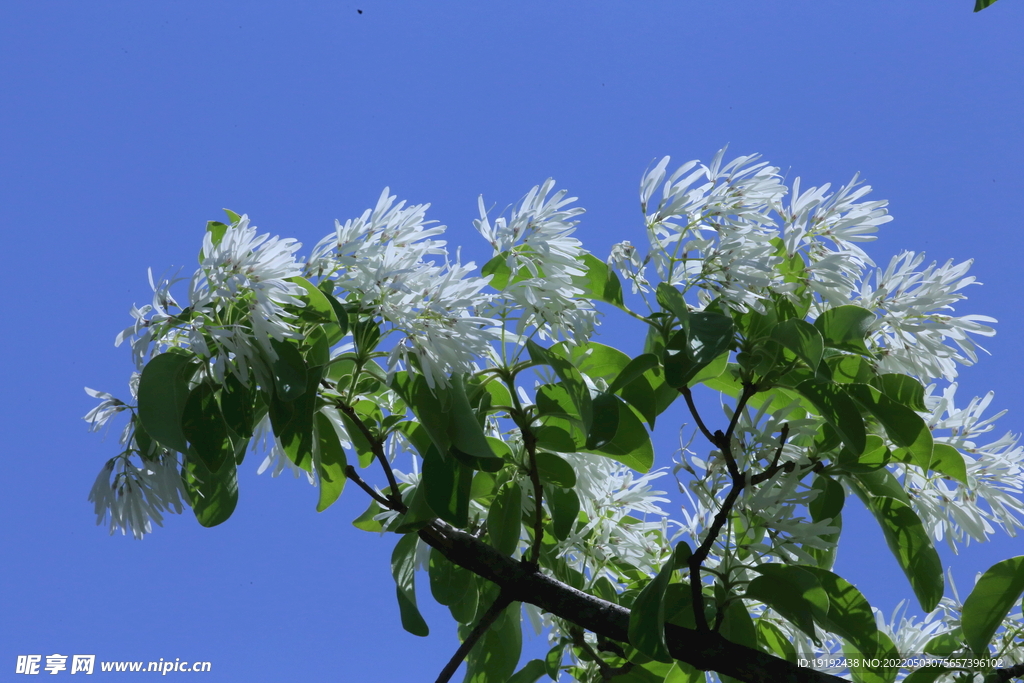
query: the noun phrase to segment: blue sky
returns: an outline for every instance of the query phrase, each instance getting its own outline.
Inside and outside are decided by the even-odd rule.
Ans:
[[[961,397],[996,391],[995,404],[1008,409],[1000,430],[1024,431],[1021,193],[1024,183],[1022,2],[1005,0],[976,15],[969,0],[841,3],[673,2],[396,3],[373,0],[279,3],[97,2],[20,2],[0,5],[0,230],[7,255],[1,277],[7,319],[0,342],[4,373],[4,475],[0,485],[0,680],[10,679],[17,654],[96,654],[100,660],[191,659],[214,663],[204,681],[432,680],[456,647],[453,621],[419,590],[433,633],[423,640],[401,631],[388,564],[393,542],[350,527],[367,502],[354,486],[326,513],[315,513],[316,493],[303,481],[255,476],[260,457],[242,465],[240,506],[227,524],[204,530],[189,515],[174,517],[142,543],[97,528],[86,495],[101,465],[116,452],[116,433],[89,435],[80,417],[94,405],[83,385],[122,394],[131,365],[127,352],[111,345],[132,303],[148,303],[147,266],[158,274],[193,267],[205,223],[226,207],[245,213],[262,229],[313,244],[334,225],[372,205],[385,185],[410,202],[432,202],[429,216],[449,226],[448,242],[481,264],[488,255],[472,228],[478,194],[502,208],[551,175],[589,210],[577,234],[599,256],[621,239],[643,240],[636,193],[640,175],[655,157],[708,158],[726,142],[734,154],[757,152],[806,184],[845,183],[858,170],[895,216],[869,251],[882,264],[901,249],[924,250],[935,260],[974,258],[978,286],[960,311],[997,316],[999,335],[983,342],[992,355],[961,374]],[[849,517],[837,569],[887,612],[911,592],[875,528]],[[998,536],[951,559],[964,593],[978,570],[1024,550],[1024,540]],[[659,464],[668,464],[675,434],[665,434]]]

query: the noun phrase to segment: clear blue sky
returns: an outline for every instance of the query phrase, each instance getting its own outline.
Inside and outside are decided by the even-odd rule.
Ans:
[[[808,183],[843,183],[859,170],[896,217],[869,250],[881,264],[900,249],[925,249],[934,260],[974,258],[979,281],[963,311],[1000,318],[990,356],[962,374],[961,397],[996,390],[996,403],[1009,409],[1001,430],[1024,431],[1021,195],[1024,145],[1024,2],[1004,0],[976,15],[969,0],[882,2],[403,2],[51,2],[0,4],[0,234],[3,238],[3,473],[0,498],[0,681],[13,680],[16,654],[96,654],[100,660],[209,659],[214,669],[202,681],[432,681],[458,642],[447,612],[426,608],[433,635],[422,640],[401,631],[388,564],[393,542],[350,527],[367,502],[354,486],[326,513],[315,513],[316,493],[303,481],[255,476],[259,457],[242,465],[240,506],[226,525],[203,530],[191,516],[174,517],[142,543],[97,529],[86,495],[100,466],[116,452],[116,430],[99,439],[79,418],[94,405],[82,386],[124,393],[131,360],[111,345],[132,304],[149,302],[146,269],[193,268],[206,219],[219,219],[221,206],[247,213],[261,229],[313,244],[334,225],[373,204],[384,185],[413,202],[433,202],[430,215],[449,226],[449,240],[480,263],[487,255],[471,226],[479,193],[502,207],[551,175],[589,210],[577,234],[598,255],[623,238],[642,242],[637,197],[638,178],[654,157],[708,158],[727,141],[736,155],[756,152]],[[875,528],[850,521],[838,569],[886,612],[911,592]],[[961,588],[997,559],[1024,554],[1024,540],[1000,537],[955,559]],[[660,464],[668,464],[675,430],[666,430]],[[424,580],[419,603],[432,604]]]

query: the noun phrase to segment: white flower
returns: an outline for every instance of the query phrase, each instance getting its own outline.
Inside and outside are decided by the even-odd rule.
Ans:
[[[93,432],[97,431],[113,416],[129,408],[125,403],[108,393],[95,390],[85,387],[86,393],[90,396],[101,400],[101,403],[88,412],[83,419],[90,423],[89,431]]]
[[[487,285],[487,279],[468,276],[476,268],[472,262],[466,265],[456,263],[442,268],[419,268],[407,294],[393,297],[382,311],[386,319],[405,335],[394,347],[389,358],[389,367],[394,370],[400,360],[407,360],[413,354],[431,389],[436,384],[447,385],[450,374],[472,372],[477,359],[489,354],[491,342],[497,338],[496,320],[472,314],[489,300],[480,290]]]
[[[878,366],[879,372],[894,372],[914,375],[925,381],[940,377],[952,381],[957,375],[955,363],[970,365],[977,361],[976,345],[969,335],[993,336],[994,330],[984,323],[996,322],[993,318],[977,315],[955,317],[950,314],[956,301],[966,297],[958,291],[975,282],[975,278],[965,276],[972,262],[968,261],[955,265],[951,260],[938,268],[934,262],[923,269],[919,269],[925,258],[924,254],[905,251],[891,260],[887,268],[876,272],[874,285],[866,278],[852,303],[874,310],[879,315],[871,327],[871,338],[881,357]],[[954,342],[957,348],[947,345],[947,340]]]
[[[565,198],[567,190],[560,190],[548,199],[555,183],[549,178],[543,185],[535,186],[511,211],[510,218],[499,217],[491,225],[482,197],[477,200],[481,218],[474,221],[475,228],[492,246],[495,255],[506,254],[506,265],[510,269],[509,282],[492,304],[490,316],[507,319],[519,311],[516,333],[521,335],[528,327],[534,326],[541,338],[562,338],[582,344],[590,337],[596,324],[596,311],[589,300],[582,297],[583,291],[573,284],[573,279],[586,273],[580,258],[587,253],[579,240],[570,236],[578,222],[572,219],[585,211],[581,208],[564,208],[577,198]]]
[[[343,223],[335,221],[335,231],[325,237],[316,245],[306,267],[306,273],[312,277],[334,277],[342,291],[358,293],[361,303],[369,309],[386,299],[391,291],[408,291],[403,282],[405,275],[411,272],[429,255],[446,255],[444,240],[429,239],[444,232],[444,226],[431,226],[437,221],[425,221],[425,213],[430,205],[426,204],[405,207],[405,201],[394,203],[397,198],[385,187],[374,209],[368,209],[357,219],[351,219]]]
[[[232,345],[231,341],[246,322],[251,328],[251,339],[260,346],[271,360],[277,358],[269,340],[299,337],[292,322],[293,317],[283,306],[303,306],[301,287],[288,279],[302,274],[302,269],[294,254],[302,245],[293,239],[270,238],[269,234],[257,235],[256,227],[249,227],[249,218],[244,215],[225,231],[219,243],[213,244],[213,233],[206,233],[201,256],[201,266],[193,278],[190,293],[190,304],[193,312],[208,311],[207,327],[220,329],[219,340],[237,354],[248,340]],[[242,305],[246,313],[243,320],[230,320],[230,307]],[[231,321],[228,325],[216,324],[224,318]]]
[[[641,259],[635,247],[627,240],[613,245],[608,260],[608,264],[613,266],[626,278],[631,282],[633,294],[649,291],[650,284],[646,278],[646,266],[649,259]]]
[[[181,513],[188,498],[183,485],[175,456],[165,451],[155,458],[141,458],[141,465],[136,465],[128,452],[109,460],[99,474],[89,495],[89,501],[93,502],[98,526],[108,519],[111,536],[119,529],[124,534],[129,530],[137,540],[152,531],[152,523],[162,526],[164,512]]]
[[[913,503],[936,540],[946,538],[954,552],[958,542],[971,539],[983,541],[994,532],[993,523],[1012,536],[1024,525],[1020,518],[1024,513],[1024,447],[1018,445],[1018,435],[1009,433],[987,444],[979,444],[977,438],[994,429],[994,423],[1005,411],[983,419],[982,414],[993,398],[993,393],[972,399],[965,409],[957,409],[954,402],[957,386],[954,382],[940,396],[934,395],[935,385],[928,386],[925,401],[931,412],[924,417],[935,435],[935,443],[944,443],[960,451],[966,466],[967,480],[966,484],[932,473],[926,475],[914,466],[901,466],[896,469],[904,474],[904,482]]]
[[[558,544],[559,553],[565,556],[582,571],[585,567],[593,574],[612,561],[623,562],[649,572],[656,572],[671,549],[667,542],[666,512],[657,504],[669,502],[662,491],[652,490],[650,482],[667,474],[663,469],[637,477],[632,470],[604,456],[585,453],[573,453],[561,455],[573,464],[577,477],[576,491],[589,523],[578,528],[565,540]],[[657,521],[645,521],[636,516],[655,516]]]
[[[758,155],[740,157],[722,166],[725,147],[717,153],[708,167],[691,160],[665,181],[668,156],[645,175],[641,183],[641,206],[645,214],[651,256],[662,279],[672,286],[700,287],[709,298],[719,297],[731,307],[744,312],[749,307],[761,310],[769,287],[781,286],[781,279],[775,269],[779,260],[772,239],[779,234],[770,215],[786,192],[776,168],[757,162]],[[652,212],[648,204],[654,188],[663,182],[663,198]]]

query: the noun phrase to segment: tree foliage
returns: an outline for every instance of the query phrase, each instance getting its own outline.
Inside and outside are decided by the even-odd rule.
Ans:
[[[426,592],[451,611],[463,643],[438,680],[446,680],[465,660],[467,681],[524,683],[542,678],[631,682],[834,680],[841,673],[863,682],[1006,679],[1020,672],[1019,600],[1024,588],[1024,558],[1007,559],[988,570],[961,605],[947,588],[935,541],[984,540],[996,527],[1019,528],[1022,449],[1012,435],[984,444],[977,440],[993,426],[980,416],[991,396],[954,407],[957,367],[975,361],[974,335],[991,335],[988,317],[954,315],[969,264],[924,265],[924,255],[905,252],[880,269],[860,247],[890,217],[857,179],[837,190],[784,185],[777,169],[749,155],[726,163],[723,149],[707,166],[693,160],[669,174],[667,156],[642,176],[640,198],[649,251],[645,257],[628,241],[615,245],[607,262],[589,253],[572,234],[580,209],[548,180],[492,221],[481,198],[476,228],[494,250],[480,274],[451,257],[423,205],[407,206],[385,191],[375,207],[337,227],[302,260],[295,240],[258,235],[245,215],[208,223],[196,273],[188,283],[151,280],[155,296],[117,340],[130,340],[137,367],[128,402],[89,389],[102,402],[87,417],[94,429],[127,410],[122,452],[105,465],[91,493],[100,521],[140,538],[168,513],[190,508],[204,527],[226,522],[238,502],[237,469],[251,450],[264,450],[262,470],[301,472],[319,487],[316,510],[325,510],[354,485],[370,504],[354,525],[395,539],[392,567],[402,626],[419,637],[430,631],[417,606]],[[926,618],[885,624],[855,587],[832,571],[850,494],[873,513]],[[655,456],[653,429],[679,430],[664,413],[677,400],[685,407],[691,440],[672,458]],[[646,341],[634,355],[595,340],[600,307]],[[551,650],[545,660],[519,661],[524,622],[548,629]],[[651,487],[669,466],[687,500],[679,515],[666,512],[667,498]],[[726,414],[714,419],[702,408],[701,392],[717,396]]]

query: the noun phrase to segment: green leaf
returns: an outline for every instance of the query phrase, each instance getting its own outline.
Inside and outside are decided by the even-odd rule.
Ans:
[[[286,402],[295,400],[305,392],[307,384],[307,366],[298,348],[293,343],[271,339],[270,343],[277,357],[270,364],[274,379],[276,397],[280,400]]]
[[[610,393],[600,393],[592,400],[594,420],[587,437],[586,448],[591,450],[602,447],[614,437],[618,427],[620,398]]]
[[[187,439],[182,429],[181,421],[189,394],[188,381],[196,367],[189,356],[179,353],[169,352],[155,356],[145,365],[139,381],[138,394],[138,415],[147,434],[164,446],[184,454],[188,449]]]
[[[829,606],[828,596],[815,575],[803,567],[771,563],[753,567],[761,574],[751,581],[748,585],[745,597],[759,601],[769,606],[819,644],[814,628],[814,622],[822,623],[827,617]]]
[[[468,514],[473,471],[454,458],[442,458],[435,445],[430,446],[423,458],[422,485],[425,499],[430,508],[442,519],[459,528],[465,528],[468,524]]]
[[[247,387],[232,373],[228,373],[220,392],[220,407],[226,424],[233,432],[242,438],[247,439],[252,436],[256,422],[255,417],[255,403],[256,393],[252,387]]]
[[[857,660],[858,665],[849,667],[853,683],[893,683],[899,672],[899,666],[885,666],[893,663],[900,657],[900,653],[891,640],[884,632],[878,630],[876,640],[871,646],[874,657],[870,657],[865,653],[860,651],[850,642],[844,643],[843,654],[847,657]]]
[[[797,659],[795,648],[793,644],[777,626],[764,618],[759,618],[756,624],[758,641],[762,649],[792,663],[796,663]]]
[[[890,439],[898,446],[907,449],[916,464],[925,472],[929,470],[932,457],[933,441],[930,429],[921,417],[911,409],[895,401],[871,386],[862,384],[852,383],[843,386],[854,400],[875,417],[885,430]]]
[[[306,377],[306,383],[298,397],[290,401],[283,400],[276,392],[269,405],[269,413],[274,433],[279,440],[284,451],[295,464],[308,472],[312,470],[313,447],[314,441],[313,424],[320,378],[320,368],[311,368]]]
[[[955,447],[945,443],[935,443],[933,447],[931,466],[932,470],[952,478],[964,484],[968,484],[966,465],[962,455]]]
[[[314,450],[314,465],[318,475],[319,491],[318,512],[322,512],[337,500],[342,492],[346,482],[345,470],[347,466],[347,460],[338,434],[329,418],[321,412],[317,412],[315,416],[315,424],[317,432],[317,446]]]
[[[944,584],[941,561],[921,520],[909,505],[890,497],[864,495],[859,487],[854,488],[881,526],[888,545],[907,577],[923,610],[928,613],[935,608],[943,594]]]
[[[557,681],[565,647],[563,644],[559,643],[550,649],[546,655],[545,660],[545,671],[552,680]]]
[[[654,459],[654,453],[649,434],[643,423],[626,403],[619,402],[619,414],[618,427],[614,437],[602,447],[593,451],[600,454],[608,456],[641,473],[647,473],[653,465]]]
[[[416,534],[412,533],[401,536],[393,552],[391,560],[392,573],[396,583],[396,589],[403,628],[414,635],[424,637],[429,634],[429,629],[417,608],[415,592],[415,551],[418,538]]]
[[[216,390],[212,384],[204,381],[195,387],[190,393],[182,415],[182,430],[189,442],[190,447],[199,456],[210,471],[217,472],[226,462],[233,461],[233,448],[228,436],[228,430],[217,401]]]
[[[575,487],[577,479],[574,469],[568,461],[554,454],[538,450],[535,457],[538,474],[543,482],[564,488],[570,488]]]
[[[448,606],[456,604],[464,599],[472,583],[472,576],[469,571],[451,562],[440,553],[437,549],[431,548],[428,563],[428,572],[431,592],[436,601],[441,605]]]
[[[423,376],[402,371],[395,374],[391,382],[391,387],[410,408],[443,457],[452,445],[449,427],[449,415],[444,406],[447,395],[441,398],[431,390]],[[436,387],[438,394],[446,394],[441,387]]]
[[[675,565],[674,560],[669,560],[660,570],[656,577],[647,584],[636,598],[631,608],[628,634],[630,644],[647,656],[661,662],[672,662],[665,639],[664,626],[666,618],[665,601],[665,592],[671,580]]]
[[[819,622],[824,629],[836,634],[853,644],[862,653],[870,657],[880,655],[874,649],[877,644],[878,631],[874,615],[870,605],[857,588],[839,576],[827,570],[814,567],[801,567],[814,575],[828,597],[828,609],[824,619]]]
[[[796,386],[797,391],[809,400],[819,412],[821,416],[838,432],[844,443],[852,451],[858,454],[863,453],[866,445],[866,435],[863,420],[856,405],[842,389],[842,385],[826,381],[810,379],[801,382]]]
[[[467,589],[463,597],[456,602],[448,606],[450,612],[453,618],[460,624],[470,624],[475,619],[480,599],[480,586],[481,580],[478,580],[475,574],[468,572],[465,578]]]
[[[506,683],[534,683],[548,671],[544,661],[537,659],[531,660],[512,676]]]
[[[984,9],[992,5],[997,0],[976,0],[974,12],[979,12]]]
[[[579,498],[574,489],[555,486],[545,487],[545,492],[550,508],[552,520],[552,530],[556,538],[563,541],[569,537],[577,521],[581,507]]]
[[[896,499],[906,505],[910,505],[910,499],[902,485],[888,469],[879,469],[869,472],[855,473],[847,480],[852,480],[854,492],[864,501],[865,495],[876,496],[883,496]]]
[[[858,455],[846,448],[841,449],[836,462],[845,472],[856,473],[866,473],[878,470],[886,465],[891,460],[892,454],[881,437],[870,433],[866,439],[865,450]]]
[[[503,252],[498,254],[488,261],[481,269],[481,277],[491,276],[490,286],[496,290],[501,291],[507,286],[511,274],[511,270],[507,263],[509,252]]]
[[[734,326],[731,318],[717,313],[699,312],[690,315],[686,328],[677,332],[667,343],[663,358],[666,382],[670,386],[678,389],[684,387],[704,368],[733,347],[734,341]]]
[[[520,602],[511,604],[485,633],[470,651],[466,659],[466,672],[465,683],[506,683],[515,671],[521,654],[522,638],[520,619]]]
[[[725,614],[720,629],[721,635],[730,641],[752,648],[756,648],[757,642],[757,635],[756,628],[750,615],[742,600],[733,600],[724,606]]]
[[[615,393],[628,385],[637,379],[642,377],[644,373],[652,368],[658,367],[659,361],[657,355],[646,353],[633,358],[615,377],[608,387],[608,393]]]
[[[962,638],[962,629],[958,627],[949,632],[941,633],[935,636],[927,642],[923,649],[923,653],[935,655],[940,657],[945,656],[950,656],[963,647]]]
[[[384,511],[376,501],[371,500],[366,510],[352,522],[353,526],[359,529],[370,532],[382,532],[383,528],[382,523],[374,518]]]
[[[570,434],[566,430],[554,425],[548,424],[543,424],[533,429],[538,447],[564,453],[570,453],[575,451],[578,446]],[[616,423],[618,415],[616,411]]]
[[[925,388],[918,379],[905,375],[892,373],[873,377],[867,382],[873,386],[891,399],[916,411],[927,412],[928,408],[925,406],[924,399]],[[861,382],[863,380],[853,380]]]
[[[869,361],[858,355],[841,354],[824,358],[826,363],[830,367],[833,381],[840,383],[848,383],[852,382],[863,383],[871,383],[877,377]]]
[[[675,287],[665,282],[660,282],[656,289],[656,298],[659,305],[666,311],[674,315],[680,322],[685,327],[690,315],[689,309],[680,291]]]
[[[814,322],[814,327],[818,329],[824,339],[826,346],[865,355],[871,355],[864,343],[871,324],[875,319],[875,314],[867,309],[851,305],[845,305],[827,310],[820,315]]]
[[[771,338],[792,352],[807,365],[810,370],[815,371],[821,363],[824,352],[824,341],[820,332],[812,325],[803,320],[791,319],[777,324],[770,333]]]
[[[534,363],[548,365],[552,367],[566,389],[584,425],[584,429],[588,432],[592,421],[592,408],[590,392],[579,371],[567,359],[548,349],[541,347],[531,340],[527,340],[526,345],[530,356]]]
[[[354,418],[344,411],[338,410],[339,414],[344,424],[349,437],[358,456],[360,467],[365,468],[369,466],[373,461],[375,457],[372,444],[360,428],[356,418]]]
[[[508,482],[500,488],[487,514],[487,531],[491,545],[501,552],[506,555],[512,555],[518,546],[521,534],[522,516],[522,493],[519,484],[515,482]]]
[[[219,245],[229,226],[219,221],[207,221],[207,232],[210,234],[213,246]]]
[[[845,501],[845,490],[841,484],[828,476],[817,474],[811,489],[819,493],[808,505],[809,510],[814,522],[835,518],[843,509]]]
[[[587,270],[585,275],[573,278],[573,285],[583,290],[583,296],[611,304],[624,309],[624,301],[620,282],[618,277],[608,265],[590,253],[584,253],[580,259]]]
[[[962,621],[963,637],[976,657],[988,656],[990,642],[1005,617],[1024,591],[1024,556],[1018,556],[997,563],[985,571],[963,604]]]
[[[484,433],[482,416],[478,416],[471,407],[466,391],[464,375],[459,374],[451,376],[451,383],[449,389],[452,401],[450,410],[449,431],[452,445],[464,453],[475,458],[500,460],[494,453],[489,444]]]
[[[723,374],[728,366],[730,351],[725,351],[712,361],[701,369],[691,378],[687,381],[687,386],[691,388],[699,384],[707,382],[716,378]]]
[[[184,454],[184,465],[181,472],[182,480],[194,513],[200,524],[206,527],[216,526],[229,518],[237,505],[238,491],[235,464],[228,462],[216,472],[210,471],[195,451],[191,450]]]

